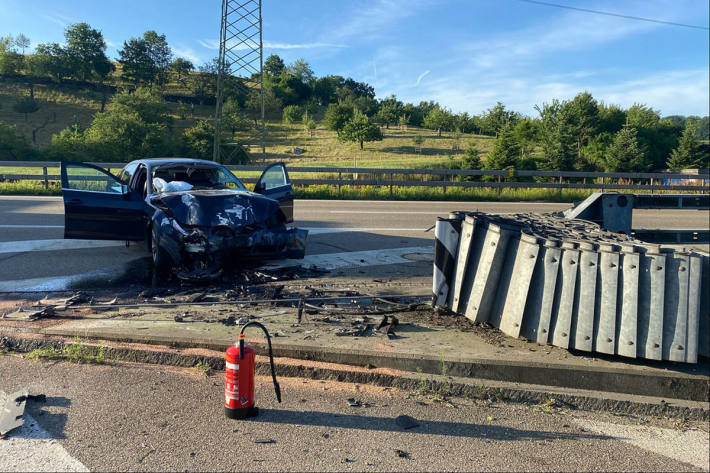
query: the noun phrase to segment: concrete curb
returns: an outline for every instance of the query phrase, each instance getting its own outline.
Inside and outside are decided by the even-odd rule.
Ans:
[[[437,375],[425,375],[379,368],[373,369],[340,365],[330,362],[326,364],[278,357],[275,361],[278,376],[304,378],[395,387],[404,390],[418,391],[424,394],[443,395],[538,405],[549,405],[553,399],[556,406],[593,411],[598,410],[633,415],[646,415],[704,421],[710,420],[710,409],[706,402],[675,400],[669,402],[664,399],[644,396],[608,393],[578,389],[568,389],[544,386]],[[174,348],[156,346],[150,349],[130,346],[107,346],[96,344],[87,344],[82,341],[82,353],[86,356],[96,356],[100,349],[106,361],[132,362],[185,367],[193,367],[199,363],[215,370],[224,370],[224,360],[220,352],[215,351],[213,355],[182,353]],[[25,353],[40,348],[54,348],[60,351],[65,345],[75,342],[71,339],[59,337],[17,337],[5,336],[0,339],[0,348]],[[256,374],[265,375],[270,373],[268,359],[260,356],[256,361]]]
[[[440,357],[370,351],[307,346],[274,342],[274,352],[283,357],[320,362],[360,366],[370,366],[438,375],[443,372],[455,377],[484,379],[494,381],[521,383],[548,387],[578,389],[602,392],[615,393],[704,402],[710,401],[710,380],[707,376],[667,371],[660,374],[655,372],[617,368],[581,367],[557,364],[488,359],[457,359],[449,356],[443,363]],[[81,336],[89,339],[160,345],[176,348],[203,348],[223,352],[231,343],[223,340],[199,340],[175,336],[149,336],[118,334],[94,330]],[[249,340],[259,355],[266,355],[266,344]],[[74,333],[62,333],[54,328],[51,335],[74,336]]]

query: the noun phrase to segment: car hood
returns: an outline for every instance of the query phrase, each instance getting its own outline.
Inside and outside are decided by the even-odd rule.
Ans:
[[[169,212],[180,224],[209,227],[226,226],[233,228],[256,224],[262,224],[271,216],[279,210],[279,205],[278,201],[250,192],[226,190],[189,190],[191,191],[175,192],[158,194],[152,198],[162,202]]]

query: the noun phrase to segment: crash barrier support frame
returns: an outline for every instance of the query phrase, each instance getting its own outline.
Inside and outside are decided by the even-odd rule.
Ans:
[[[418,169],[374,168],[346,168],[288,166],[289,173],[308,173],[333,175],[333,178],[321,179],[291,179],[294,185],[330,185],[340,188],[347,185],[362,185],[391,187],[463,187],[514,188],[582,189],[618,190],[631,189],[639,191],[662,191],[707,192],[710,187],[710,173],[706,170],[700,170],[698,174],[686,173],[618,173],[564,171],[494,170]],[[35,161],[0,161],[0,167],[21,167],[42,168],[42,174],[0,173],[0,183],[4,180],[41,180],[48,189],[50,181],[58,181],[61,176],[48,174],[48,168],[59,168],[59,162]],[[266,166],[228,165],[227,168],[233,171],[256,172],[264,170]],[[701,185],[659,184],[654,183],[664,179],[685,181],[702,180]],[[126,163],[100,163],[91,163],[109,170],[121,169]],[[433,180],[394,179],[399,176],[441,177]],[[479,178],[484,176],[496,177],[492,181],[462,180]],[[609,179],[633,181],[630,183],[622,182],[610,183]],[[244,178],[243,182],[252,183],[256,182],[256,178]],[[531,178],[539,180],[525,181],[516,181],[517,178]],[[380,178],[361,179],[366,175],[376,175]],[[587,184],[588,179],[601,181]],[[647,180],[648,184],[632,182]],[[545,178],[550,182],[539,182]],[[584,182],[572,182],[580,179]]]
[[[439,271],[437,288],[450,288],[449,297],[439,294],[434,299],[434,307],[464,315],[473,322],[490,324],[509,336],[570,349],[629,357],[697,364],[698,356],[710,357],[710,290],[710,254],[699,250],[675,249],[631,239],[623,235],[603,231],[594,224],[547,214],[496,215],[479,212],[453,212],[446,218],[438,218],[436,226],[438,232],[460,229],[460,237],[448,235],[449,242],[458,242],[457,248],[435,254],[434,269],[445,267],[443,257],[457,265],[447,272]]]

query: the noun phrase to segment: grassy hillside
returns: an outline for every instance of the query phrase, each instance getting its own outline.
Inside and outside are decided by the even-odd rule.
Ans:
[[[383,129],[384,139],[379,142],[365,143],[365,149],[361,151],[356,143],[342,143],[338,141],[336,133],[328,130],[320,124],[312,136],[299,124],[286,125],[276,121],[271,121],[267,123],[266,146],[266,162],[285,160],[292,165],[315,166],[402,167],[439,167],[447,165],[452,155],[460,157],[464,152],[453,150],[455,140],[452,133],[443,132],[440,138],[431,130],[410,127],[405,130],[394,127]],[[35,130],[35,146],[40,147],[47,145],[53,135],[75,123],[82,127],[89,127],[93,117],[101,108],[102,96],[101,92],[54,84],[35,84],[34,95],[40,109],[36,112],[26,116],[13,110],[13,106],[21,97],[29,95],[28,85],[7,81],[0,81],[0,119],[3,123],[13,125],[31,141]],[[195,105],[182,120],[177,103],[168,102],[174,122],[173,133],[180,133],[186,128],[193,126],[198,119],[212,119],[215,107]],[[238,133],[234,138],[243,143],[248,143],[255,161],[261,161],[260,133],[256,129],[248,133]],[[460,137],[458,147],[464,149],[468,141],[475,140],[484,157],[492,148],[493,139],[489,136],[464,134]],[[413,137],[422,136],[424,141],[420,152],[416,152]],[[294,155],[293,147],[305,148],[306,152],[301,155]]]

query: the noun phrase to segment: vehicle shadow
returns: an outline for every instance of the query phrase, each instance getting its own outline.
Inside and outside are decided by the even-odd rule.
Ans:
[[[492,440],[510,441],[596,439],[606,439],[610,437],[588,433],[559,432],[526,430],[494,425],[487,425],[459,422],[416,420],[417,426],[406,430],[398,424],[395,418],[345,414],[335,414],[330,412],[310,411],[293,411],[282,409],[260,409],[258,417],[252,418],[250,422],[257,422],[340,428],[344,428],[377,431],[404,432],[410,434],[439,435],[456,437],[481,438]]]
[[[69,408],[71,405],[71,399],[61,396],[48,397],[43,401],[29,399],[27,402],[25,412],[33,419],[25,418],[25,427],[29,427],[36,422],[44,430],[48,433],[49,436],[39,437],[36,431],[32,431],[28,429],[24,429],[19,431],[30,433],[27,437],[35,438],[42,438],[63,439],[67,437],[64,431],[67,421],[68,414],[64,412],[51,412],[45,408],[54,407]],[[30,425],[27,425],[29,421]]]

